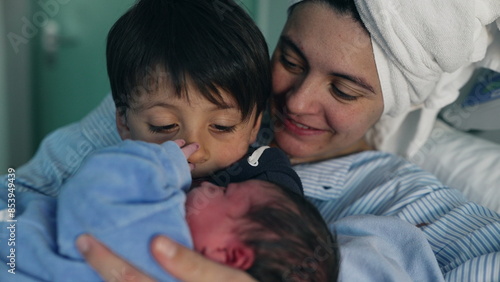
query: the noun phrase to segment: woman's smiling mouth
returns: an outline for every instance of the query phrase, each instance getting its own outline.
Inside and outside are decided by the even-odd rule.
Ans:
[[[285,117],[287,118],[283,119],[283,123],[284,129],[294,134],[302,136],[314,135],[318,135],[323,133],[327,131],[325,130],[317,129],[303,124],[296,121],[290,118],[291,117]]]

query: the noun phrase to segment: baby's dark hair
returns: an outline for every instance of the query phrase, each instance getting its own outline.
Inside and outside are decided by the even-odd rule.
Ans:
[[[318,210],[305,198],[289,190],[279,187],[283,197],[272,202],[252,207],[244,218],[250,223],[243,226],[239,231],[239,236],[245,245],[252,248],[255,254],[254,264],[246,271],[259,281],[337,281],[340,264],[340,255],[335,235],[332,235]]]
[[[268,49],[263,35],[248,14],[232,0],[203,1],[199,0],[140,0],[115,23],[108,34],[106,54],[108,74],[114,101],[120,112],[125,113],[137,96],[156,91],[167,78],[175,90],[175,96],[189,99],[187,91],[187,83],[192,83],[206,99],[218,106],[225,107],[219,90],[227,91],[235,100],[241,110],[243,119],[247,119],[255,108],[258,116],[265,107],[271,92],[271,79]]]

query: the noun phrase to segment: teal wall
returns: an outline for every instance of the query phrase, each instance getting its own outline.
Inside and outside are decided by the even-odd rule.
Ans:
[[[98,104],[103,97],[109,92],[109,85],[106,72],[105,55],[105,45],[107,33],[113,24],[135,1],[131,0],[73,0],[59,6],[58,12],[49,18],[59,26],[60,41],[58,51],[51,55],[43,49],[43,30],[35,39],[33,68],[34,90],[33,95],[35,142],[37,143],[47,134],[57,128],[80,119]],[[33,11],[44,11],[37,2],[33,1]]]
[[[31,52],[33,41],[29,38],[23,38],[21,43],[17,44],[11,40],[13,34],[22,35],[24,20],[32,14],[30,7],[33,0],[2,0],[2,6],[0,10],[0,14],[4,31],[1,33],[5,44],[0,45],[2,56],[3,73],[1,78],[3,86],[0,94],[1,98],[5,104],[0,104],[1,123],[5,126],[0,139],[2,139],[2,151],[7,153],[1,155],[7,158],[2,161],[10,167],[16,167],[24,163],[30,158],[33,153],[33,142],[32,109],[31,105],[32,91],[31,69],[32,59]],[[2,168],[0,171],[6,171]]]
[[[256,14],[257,0],[239,0],[241,1],[237,1],[241,6],[245,8],[245,9],[252,17],[255,21]]]
[[[287,16],[287,10],[292,0],[260,0],[257,14],[259,18],[258,17],[259,26],[264,33],[271,53],[273,52],[285,23]]]

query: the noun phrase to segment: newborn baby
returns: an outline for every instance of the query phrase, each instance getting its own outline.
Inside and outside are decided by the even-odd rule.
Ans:
[[[248,272],[260,281],[274,281],[284,279],[299,279],[309,281],[335,280],[338,273],[338,250],[334,240],[319,213],[303,196],[302,186],[299,178],[290,166],[288,159],[279,149],[262,147],[223,172],[227,183],[220,183],[220,176],[211,181],[203,181],[187,192],[191,185],[190,167],[186,159],[194,150],[188,145],[181,149],[175,142],[170,141],[160,145],[128,140],[116,146],[106,148],[90,156],[75,175],[66,182],[58,199],[32,194],[22,194],[23,200],[31,202],[17,217],[19,226],[24,226],[17,232],[19,245],[16,280],[56,280],[78,279],[84,281],[100,281],[98,275],[86,264],[75,246],[77,236],[86,233],[93,235],[116,253],[159,281],[175,280],[159,267],[149,252],[150,241],[157,235],[165,235],[197,251],[211,259]],[[327,258],[316,262],[314,272],[307,264],[303,264],[304,259],[313,257],[319,246],[325,246],[320,252],[330,254]]]

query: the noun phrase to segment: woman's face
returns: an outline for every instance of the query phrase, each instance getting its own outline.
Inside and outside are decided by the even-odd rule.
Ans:
[[[357,151],[363,148],[364,144],[363,138],[366,132],[380,117],[383,111],[383,99],[369,36],[361,25],[348,16],[340,15],[327,5],[318,3],[303,3],[296,7],[285,26],[272,59],[273,70],[274,114],[277,119],[275,126],[275,140],[279,147],[291,156],[293,163],[325,159]]]

